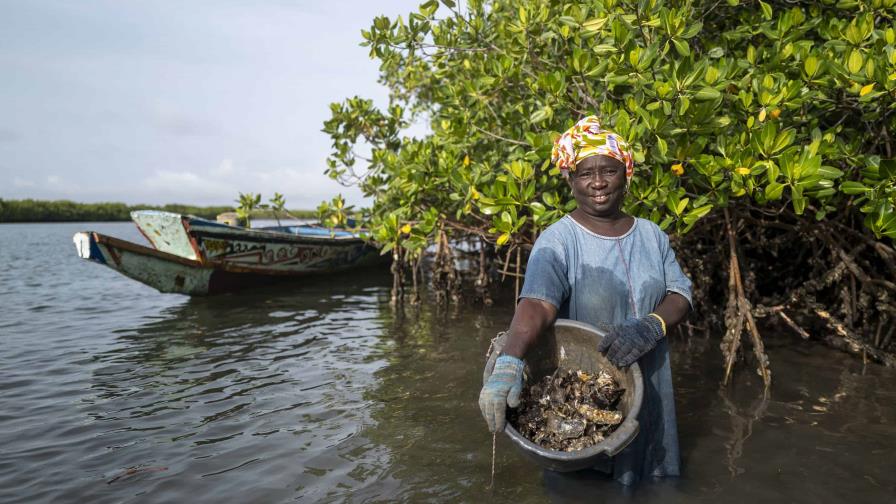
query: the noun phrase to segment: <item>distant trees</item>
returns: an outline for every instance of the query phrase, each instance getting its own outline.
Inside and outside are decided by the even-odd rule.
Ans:
[[[29,199],[17,200],[0,200],[0,223],[23,222],[63,222],[86,221],[129,221],[131,211],[148,209],[166,211],[213,219],[220,213],[235,211],[232,206],[213,206],[203,207],[179,204],[153,205],[129,205],[119,202],[81,203],[65,200],[57,200],[53,201]],[[305,219],[317,215],[312,211],[292,210],[291,214]],[[266,217],[266,215],[253,213],[253,217]]]

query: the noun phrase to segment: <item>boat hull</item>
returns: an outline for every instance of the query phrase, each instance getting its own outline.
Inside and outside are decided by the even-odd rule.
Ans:
[[[165,212],[149,211],[132,212],[132,217],[138,227],[157,250],[192,259],[232,272],[272,275],[299,275],[334,272],[382,262],[377,250],[355,234],[345,231],[331,232],[307,226],[282,227],[275,230],[241,228],[203,219]]]
[[[339,230],[335,233],[307,226],[255,230],[230,226],[203,219],[164,212],[140,212],[131,213],[139,228],[155,249],[91,231],[76,233],[73,239],[80,257],[109,267],[124,275],[164,292],[197,295],[213,294],[310,275],[328,274],[368,266],[380,265],[389,260],[353,233]]]
[[[204,295],[214,292],[210,289],[214,268],[205,266],[199,261],[178,256],[94,232],[79,232],[74,235],[73,240],[80,257],[108,267],[122,274],[165,293],[178,293],[192,295]]]

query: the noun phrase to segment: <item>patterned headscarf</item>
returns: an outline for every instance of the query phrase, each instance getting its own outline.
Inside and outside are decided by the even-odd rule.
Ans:
[[[618,135],[601,127],[597,116],[588,116],[578,122],[557,139],[552,150],[552,160],[562,172],[575,171],[576,164],[583,159],[597,155],[605,155],[621,161],[626,167],[625,175],[627,186],[630,181],[633,173],[633,161],[631,149],[627,142]]]

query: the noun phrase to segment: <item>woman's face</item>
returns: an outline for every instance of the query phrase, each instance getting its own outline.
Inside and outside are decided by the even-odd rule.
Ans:
[[[604,155],[590,156],[576,164],[576,170],[570,173],[568,180],[579,208],[587,214],[597,217],[615,217],[621,209],[625,191],[626,181],[624,164],[620,161]]]

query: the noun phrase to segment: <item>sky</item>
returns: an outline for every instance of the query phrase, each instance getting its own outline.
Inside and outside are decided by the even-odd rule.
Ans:
[[[356,188],[344,188],[324,175],[331,140],[321,129],[330,116],[328,104],[356,95],[374,99],[379,106],[387,104],[387,90],[377,82],[378,62],[369,58],[360,31],[369,27],[375,15],[405,16],[419,5],[418,0],[94,1],[0,0],[0,199],[68,199],[81,202],[118,201],[128,203],[230,205],[240,192],[257,192],[267,199],[276,191],[284,194],[289,208],[310,208],[341,192],[352,205],[366,203]]]

